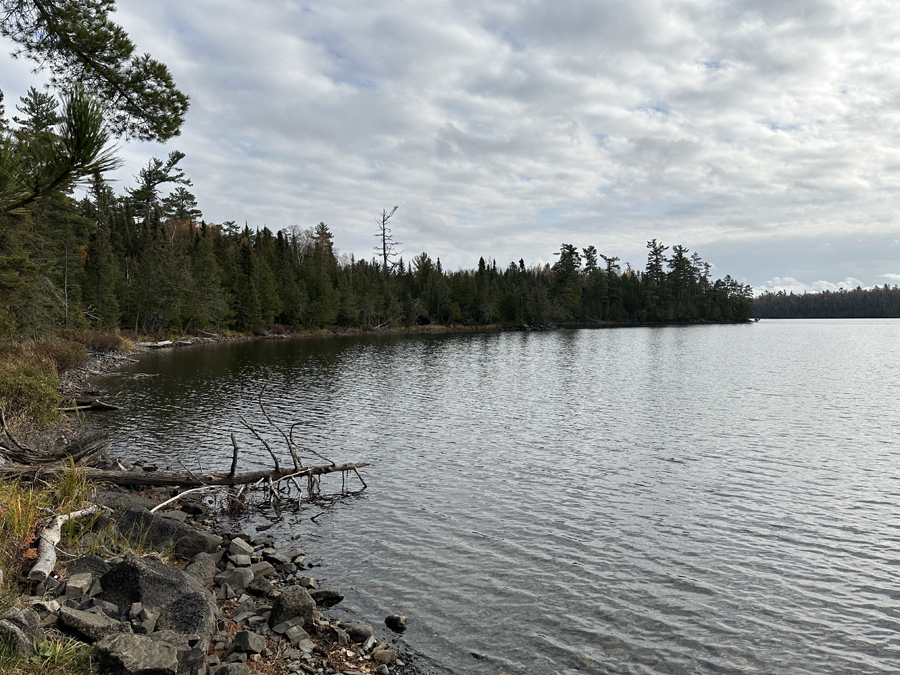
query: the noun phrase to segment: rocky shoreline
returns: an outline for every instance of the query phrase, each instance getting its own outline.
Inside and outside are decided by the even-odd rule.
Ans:
[[[129,493],[99,492],[95,500],[111,509],[94,527],[108,527],[154,551],[172,552],[177,564],[169,565],[158,553],[105,557],[103,553],[74,559],[32,588],[32,594],[21,598],[18,606],[0,621],[0,635],[27,656],[50,630],[90,643],[101,669],[116,675],[280,675],[290,673],[399,675],[421,673],[400,650],[379,637],[371,623],[345,623],[328,619],[322,612],[344,599],[338,588],[319,588],[302,549],[276,550],[272,537],[233,530],[202,503],[185,497],[179,507],[157,513],[149,511],[159,502]],[[387,616],[382,633],[395,642],[407,623],[405,617]]]
[[[118,675],[286,675],[290,673],[333,674],[423,675],[411,656],[397,645],[407,619],[397,615],[386,617],[380,633],[368,622],[345,623],[329,619],[322,613],[344,599],[338,588],[319,588],[303,549],[278,550],[270,535],[233,530],[229,520],[212,512],[203,501],[183,497],[167,511],[150,512],[179,491],[156,487],[143,493],[99,491],[94,500],[108,509],[93,528],[107,528],[140,544],[151,553],[119,555],[100,546],[99,554],[70,559],[45,580],[32,583],[28,593],[0,621],[0,635],[26,656],[48,634],[61,634],[90,644],[102,670]],[[92,353],[88,363],[62,374],[59,392],[64,399],[93,394],[87,380],[138,360],[133,357],[148,350],[254,338],[212,337],[157,343],[139,343],[132,352]],[[64,445],[81,431],[74,423],[62,423],[41,438],[49,445]],[[151,467],[115,464],[127,470],[144,471]],[[175,560],[172,565],[159,553],[165,552]]]

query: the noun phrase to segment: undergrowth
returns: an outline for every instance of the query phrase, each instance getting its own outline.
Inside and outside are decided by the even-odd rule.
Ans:
[[[9,646],[0,644],[0,672],[4,675],[92,675],[98,672],[92,657],[93,648],[89,645],[70,638],[59,636],[42,641],[36,648],[32,655],[25,657],[21,656]]]

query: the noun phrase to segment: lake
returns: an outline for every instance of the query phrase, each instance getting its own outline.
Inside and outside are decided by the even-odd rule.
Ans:
[[[194,470],[229,469],[232,431],[243,447],[239,470],[268,467],[268,455],[238,422],[241,414],[261,431],[289,465],[283,441],[266,423],[257,403],[261,391],[272,419],[294,429],[302,443],[338,462],[367,461],[366,489],[326,505],[306,503],[267,531],[285,543],[295,531],[326,585],[340,586],[346,596],[337,613],[377,623],[390,612],[410,617],[404,640],[437,673],[895,673],[900,654],[900,320],[808,320],[749,324],[428,336],[386,336],[242,342],[151,352],[133,366],[100,382],[124,410],[92,417],[114,440],[114,455]],[[341,478],[327,475],[322,492],[340,492]]]

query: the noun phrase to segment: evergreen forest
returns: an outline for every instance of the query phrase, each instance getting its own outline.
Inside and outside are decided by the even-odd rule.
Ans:
[[[649,241],[646,270],[639,271],[595,250],[562,243],[554,263],[528,266],[522,258],[504,265],[483,256],[473,269],[452,271],[424,252],[404,261],[387,225],[397,208],[376,218],[377,247],[371,259],[338,254],[328,225],[256,231],[232,222],[206,223],[180,164],[185,155],[175,150],[165,159],[151,158],[131,186],[116,194],[103,175],[120,165],[108,143],[117,137],[167,142],[179,134],[190,98],[178,89],[165,65],[138,51],[124,30],[112,21],[114,0],[87,0],[54,3],[0,0],[0,33],[17,45],[14,55],[28,59],[50,75],[51,92],[33,89],[20,98],[9,122],[0,91],[0,338],[37,337],[62,329],[125,329],[141,334],[231,330],[256,333],[280,327],[396,327],[430,324],[545,326],[553,323],[746,321],[753,315],[752,289],[731,278],[711,279],[710,266],[685,248]]]
[[[774,293],[768,292],[761,295],[754,300],[755,317],[763,318],[900,318],[900,287],[885,285],[868,289],[858,288],[848,290],[842,288],[837,291],[824,291],[817,293],[794,294],[781,291]]]
[[[554,323],[747,321],[752,315],[752,289],[728,277],[712,280],[709,265],[683,247],[649,242],[646,269],[641,272],[620,264],[618,258],[599,254],[593,246],[582,249],[563,243],[553,264],[527,266],[524,259],[501,266],[482,257],[474,269],[451,271],[424,252],[406,261],[395,251],[385,212],[372,234],[379,234],[377,254],[368,259],[336,254],[334,234],[324,222],[309,228],[294,226],[276,232],[240,227],[233,222],[204,223],[189,182],[177,165],[183,155],[175,151],[165,160],[153,159],[141,171],[136,184],[117,196],[98,172],[92,177],[87,195],[78,201],[60,191],[47,195],[16,215],[6,214],[0,243],[0,332],[10,336],[40,334],[59,328],[130,329],[140,334],[223,330],[257,333],[277,327],[394,327],[436,323],[475,325],[497,324],[543,326]]]

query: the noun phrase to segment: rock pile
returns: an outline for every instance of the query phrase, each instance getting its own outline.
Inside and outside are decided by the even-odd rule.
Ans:
[[[211,533],[186,524],[183,513],[158,515],[134,504],[114,517],[119,529],[134,536],[139,532],[149,546],[174,552],[188,561],[183,570],[156,557],[130,555],[106,560],[97,556],[82,557],[34,588],[34,595],[23,599],[22,606],[0,619],[0,635],[24,654],[30,653],[50,626],[93,645],[100,668],[115,675],[243,675],[253,673],[308,673],[318,675],[373,673],[383,675],[414,672],[388,644],[378,639],[370,623],[345,623],[326,619],[321,612],[344,599],[338,588],[320,589],[316,580],[306,575],[306,555],[301,549],[278,551],[271,537],[240,532]],[[405,625],[406,618],[393,615],[386,622],[394,631]]]

